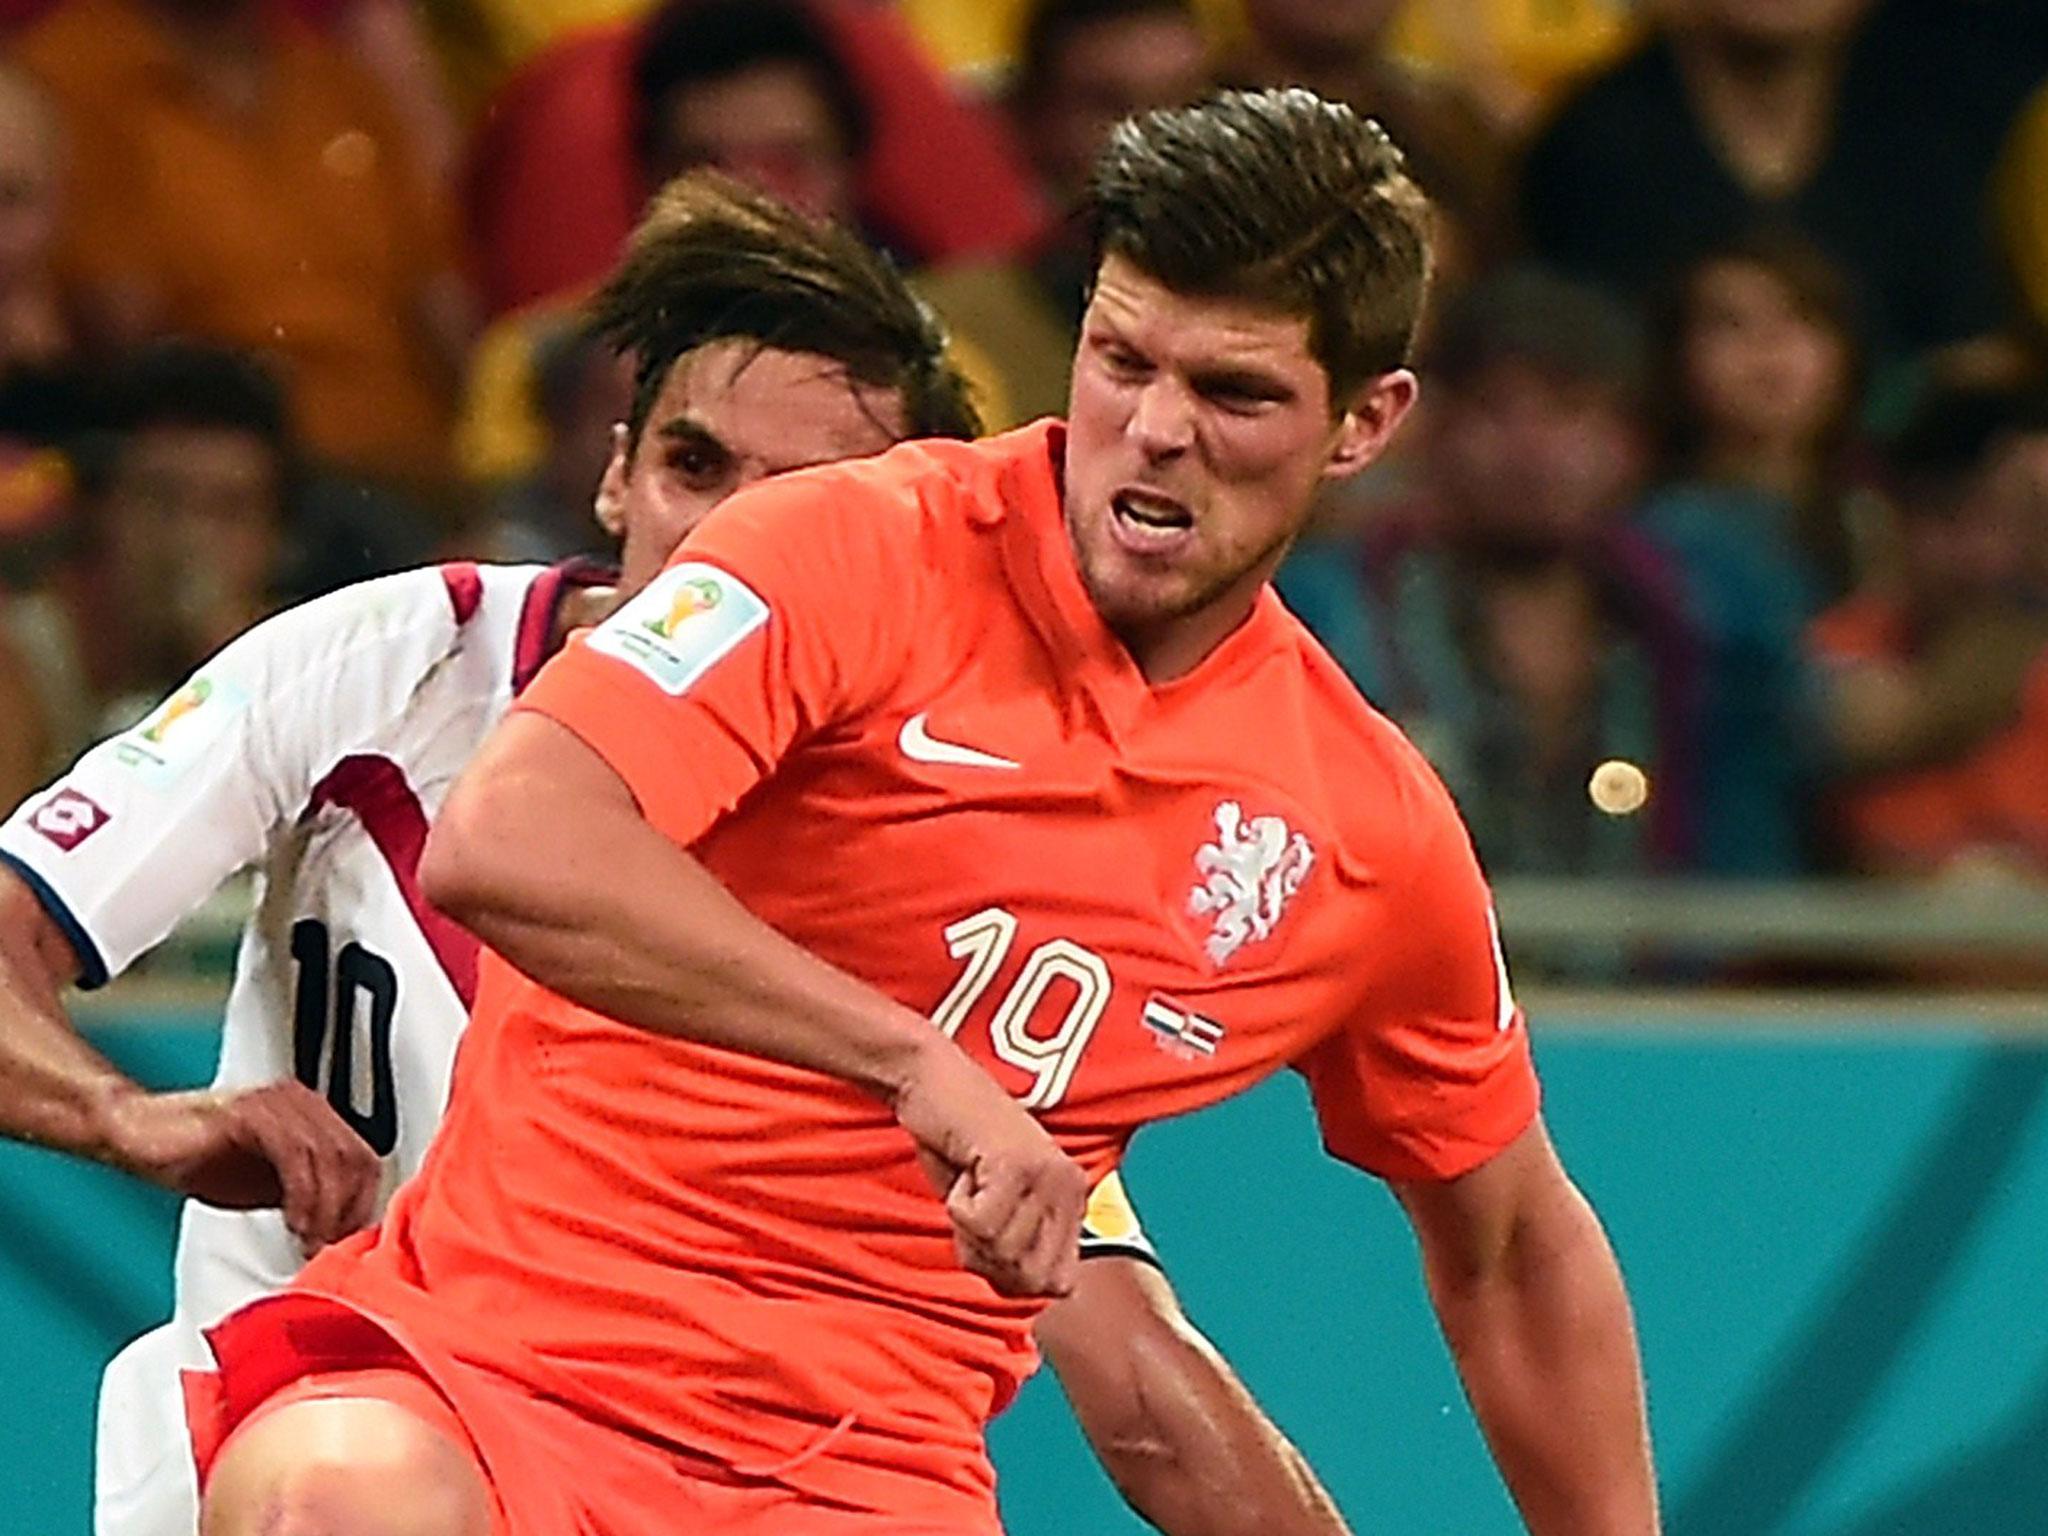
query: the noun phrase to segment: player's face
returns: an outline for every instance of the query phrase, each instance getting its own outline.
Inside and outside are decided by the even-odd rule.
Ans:
[[[621,427],[598,493],[598,515],[605,527],[623,539],[621,590],[631,593],[657,574],[686,534],[728,495],[772,474],[880,452],[907,435],[902,400],[892,391],[856,382],[834,359],[735,340],[710,344],[678,359],[655,400],[638,442],[629,448]]]
[[[1087,312],[1073,370],[1064,485],[1065,517],[1081,575],[1098,610],[1150,675],[1160,679],[1187,670],[1241,621],[1301,527],[1320,482],[1354,473],[1377,457],[1414,398],[1415,378],[1403,369],[1371,381],[1341,412],[1333,413],[1325,371],[1309,350],[1307,321],[1236,301],[1178,295],[1119,257],[1105,261]]]

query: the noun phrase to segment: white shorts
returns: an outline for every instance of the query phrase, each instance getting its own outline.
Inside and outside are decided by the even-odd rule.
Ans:
[[[94,1536],[194,1536],[198,1526],[198,1486],[180,1376],[181,1369],[212,1367],[211,1354],[195,1327],[175,1321],[136,1338],[115,1356],[103,1373],[97,1409],[94,1520]]]

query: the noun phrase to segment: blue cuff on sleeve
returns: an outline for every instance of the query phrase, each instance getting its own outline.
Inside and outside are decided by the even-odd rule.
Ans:
[[[65,902],[40,874],[16,855],[0,850],[0,861],[24,881],[73,949],[79,965],[78,986],[86,990],[98,988],[108,981],[109,973],[99,948]]]

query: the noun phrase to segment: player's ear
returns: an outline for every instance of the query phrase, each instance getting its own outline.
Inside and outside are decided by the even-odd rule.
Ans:
[[[630,452],[630,433],[625,423],[614,423],[612,427],[612,449],[595,495],[594,507],[596,519],[603,530],[614,538],[623,539],[625,528],[625,501]]]
[[[1417,398],[1418,381],[1412,370],[1401,368],[1377,375],[1359,387],[1337,419],[1335,435],[1323,473],[1326,478],[1341,479],[1357,473],[1380,457]]]

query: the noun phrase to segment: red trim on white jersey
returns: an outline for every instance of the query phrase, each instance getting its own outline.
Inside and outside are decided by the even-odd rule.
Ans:
[[[451,562],[441,566],[441,573],[458,627],[465,625],[471,620],[480,605],[483,593],[482,575],[477,566],[471,562]]]
[[[577,556],[548,568],[534,579],[524,601],[514,641],[512,687],[515,695],[523,691],[554,652],[561,603],[571,590],[617,585],[619,574],[615,567]]]
[[[382,756],[361,754],[344,757],[314,788],[308,806],[308,815],[330,804],[353,813],[392,871],[406,905],[465,1007],[474,1002],[479,944],[473,935],[428,903],[418,882],[418,867],[429,827],[425,812],[399,765]]]

